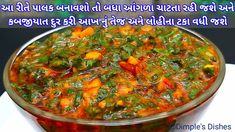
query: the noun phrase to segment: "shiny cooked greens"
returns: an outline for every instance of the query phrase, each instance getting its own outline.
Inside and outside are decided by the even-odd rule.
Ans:
[[[163,112],[172,110],[177,107],[183,105],[196,98],[206,91],[215,80],[218,74],[219,64],[218,58],[216,52],[210,44],[200,40],[186,33],[175,27],[158,27],[146,26],[136,27],[127,25],[123,27],[112,27],[107,28],[97,27],[77,27],[67,28],[63,31],[51,34],[49,37],[42,41],[37,41],[28,46],[16,59],[11,69],[10,76],[11,84],[19,95],[26,101],[45,111],[71,118],[94,119],[99,119],[110,120],[134,118],[147,116]]]

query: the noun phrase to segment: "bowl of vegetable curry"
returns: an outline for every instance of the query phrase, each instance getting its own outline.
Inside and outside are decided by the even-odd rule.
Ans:
[[[37,122],[47,131],[115,131],[136,130],[167,131],[171,124],[179,118],[181,114],[191,111],[209,99],[218,89],[223,80],[225,72],[225,65],[223,57],[218,48],[210,41],[201,35],[190,30],[180,27],[136,26],[126,25],[124,26],[111,26],[107,28],[103,28],[98,26],[86,27],[81,26],[73,27],[64,27],[52,30],[40,35],[26,43],[11,56],[5,68],[4,75],[4,84],[7,92],[14,102],[19,106],[32,115]]]

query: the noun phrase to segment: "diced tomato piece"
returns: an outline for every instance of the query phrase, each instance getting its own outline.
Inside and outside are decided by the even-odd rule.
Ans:
[[[169,88],[173,89],[171,88],[174,88],[173,84],[166,78],[163,79],[164,84],[166,84]]]
[[[92,35],[92,33],[93,35],[95,31],[94,30],[92,27],[88,27],[82,31],[80,35],[81,38]]]
[[[139,60],[136,58],[132,56],[130,56],[127,61],[129,64],[135,65],[139,63]]]
[[[75,27],[73,31],[76,32],[81,32],[82,30],[82,28],[80,27],[76,27],[76,29]]]
[[[88,52],[85,56],[85,59],[96,60],[101,60],[102,58],[102,54],[100,52],[96,51],[90,51],[92,52]]]
[[[120,61],[122,62],[119,62],[119,64],[121,67],[122,68],[125,70],[129,71],[130,72],[134,75],[136,75],[136,71],[135,66],[131,64],[124,61]]]
[[[52,77],[56,77],[60,75],[60,73],[56,71],[50,70],[49,71],[48,76]]]

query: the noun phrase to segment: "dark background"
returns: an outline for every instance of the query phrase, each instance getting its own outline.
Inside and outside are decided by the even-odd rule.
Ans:
[[[32,29],[26,28],[16,29],[10,28],[12,29],[3,28],[5,29],[0,29],[0,41],[1,45],[0,52],[0,95],[5,91],[4,89],[2,75],[3,77],[3,70],[6,62],[12,53],[18,48],[26,42],[33,38],[34,37],[50,29],[38,29],[36,28]],[[235,64],[235,28],[204,28],[206,29],[201,28],[199,29],[193,29],[193,30],[202,34],[213,42],[217,45],[224,55],[226,62],[227,63],[231,63]]]

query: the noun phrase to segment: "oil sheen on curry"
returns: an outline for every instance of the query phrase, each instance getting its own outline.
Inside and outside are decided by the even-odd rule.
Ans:
[[[170,111],[191,101],[198,97],[208,89],[217,77],[219,68],[219,62],[217,54],[214,48],[208,42],[200,40],[186,33],[175,27],[127,26],[111,26],[107,28],[97,27],[75,27],[67,28],[60,32],[53,33],[46,39],[32,43],[17,57],[12,65],[10,73],[10,78],[11,84],[19,95],[26,101],[45,111],[66,117],[80,119],[116,120],[143,117],[163,112]]]

